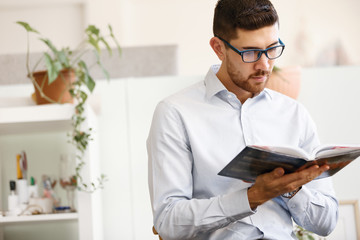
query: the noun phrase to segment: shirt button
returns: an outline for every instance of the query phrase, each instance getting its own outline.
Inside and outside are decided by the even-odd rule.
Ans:
[[[230,94],[229,93],[228,98],[232,98],[232,95]]]

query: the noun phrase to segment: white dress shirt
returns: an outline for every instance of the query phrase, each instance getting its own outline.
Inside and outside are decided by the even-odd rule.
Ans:
[[[319,144],[315,126],[308,113],[303,106],[296,101],[272,90],[266,89],[256,96],[248,99],[242,105],[235,95],[227,90],[216,76],[219,66],[215,64],[209,71],[204,80],[169,97],[160,102],[155,111],[147,143],[149,163],[149,187],[154,219],[154,227],[164,239],[217,239],[221,240],[232,239],[290,239],[294,238],[292,219],[301,226],[320,235],[328,235],[336,226],[338,205],[330,178],[315,180],[305,186],[291,199],[279,197],[266,202],[252,212],[248,201],[247,190],[251,185],[240,180],[216,175],[226,165],[247,145],[288,145],[300,147],[309,152]]]

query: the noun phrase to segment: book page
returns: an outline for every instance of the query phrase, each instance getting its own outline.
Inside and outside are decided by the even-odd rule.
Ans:
[[[265,150],[289,156],[300,158],[302,158],[306,160],[309,160],[310,158],[309,154],[304,150],[303,149],[290,146],[265,146],[253,145],[251,147]]]
[[[326,144],[328,145],[323,145],[319,146],[313,151],[314,157],[315,159],[326,157],[340,155],[345,153],[350,152],[357,150],[360,150],[360,146],[358,145],[334,145]]]

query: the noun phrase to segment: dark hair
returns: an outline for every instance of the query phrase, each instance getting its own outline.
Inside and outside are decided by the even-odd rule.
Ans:
[[[254,30],[259,29],[263,27],[270,26],[278,22],[278,16],[276,11],[272,3],[268,0],[218,0],[215,10],[213,24],[213,31],[215,36],[218,36],[228,41],[232,39],[237,37],[236,32],[237,28],[248,30]]]

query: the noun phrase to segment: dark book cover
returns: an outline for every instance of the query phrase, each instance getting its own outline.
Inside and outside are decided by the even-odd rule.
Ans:
[[[360,149],[353,150],[333,156],[330,156],[319,159],[308,161],[300,157],[296,157],[270,151],[263,149],[247,146],[228,164],[217,174],[220,175],[240,179],[249,182],[255,182],[256,177],[262,174],[270,172],[276,168],[281,167],[285,170],[285,174],[295,172],[316,164],[320,165],[329,164],[330,169],[317,178],[329,177],[333,175],[359,156],[360,156]]]

